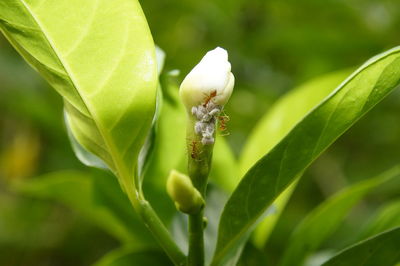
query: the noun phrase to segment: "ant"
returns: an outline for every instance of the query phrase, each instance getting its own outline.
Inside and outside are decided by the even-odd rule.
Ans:
[[[190,144],[191,148],[191,158],[194,159],[196,158],[197,154],[197,150],[196,146],[197,142],[195,141],[194,141]]]
[[[190,155],[192,159],[196,159],[197,158],[199,153],[198,152],[198,144],[197,146],[198,142],[194,140],[188,145],[191,147],[191,151]]]
[[[227,129],[227,123],[230,119],[228,115],[224,114],[222,115],[221,115],[217,117],[219,122],[219,129],[222,133],[223,132],[225,133],[220,136],[225,136],[229,135],[229,132],[225,132]]]
[[[212,99],[213,98],[217,96],[217,91],[215,90],[211,92],[210,95],[206,96],[205,101],[204,99],[203,107],[206,107],[207,105]]]
[[[190,143],[191,150],[191,154],[190,154],[192,159],[195,159],[197,156],[197,141],[192,141],[191,145]]]

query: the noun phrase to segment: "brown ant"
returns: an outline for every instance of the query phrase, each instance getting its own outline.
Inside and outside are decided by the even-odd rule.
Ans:
[[[197,143],[198,145],[197,141],[194,140],[190,143],[192,144],[189,144],[191,148],[191,153],[190,155],[192,159],[195,159],[197,157],[198,153],[198,148]]]
[[[222,133],[223,132],[225,133],[220,136],[225,136],[229,135],[229,132],[226,132],[227,128],[227,123],[230,119],[230,117],[228,115],[224,114],[222,115],[220,115],[217,117],[219,122],[219,129]]]
[[[198,148],[199,148],[197,144],[198,144],[198,142],[194,140],[188,145],[192,148],[191,149],[190,155],[192,159],[196,159],[198,157],[199,153]],[[200,159],[199,161],[201,161]]]
[[[197,155],[197,150],[196,146],[197,142],[195,141],[194,141],[190,144],[191,148],[191,154],[190,154],[192,159],[195,159]]]
[[[206,107],[207,105],[212,99],[213,98],[217,96],[217,91],[215,90],[211,92],[210,95],[206,96],[205,101],[204,99],[203,107]]]

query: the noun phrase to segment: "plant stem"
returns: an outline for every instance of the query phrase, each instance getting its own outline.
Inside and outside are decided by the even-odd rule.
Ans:
[[[194,125],[195,121],[191,115],[189,115],[189,120],[187,130],[188,169],[188,173],[194,186],[201,194],[204,200],[205,198],[208,176],[211,168],[211,164],[213,145],[203,145],[201,142],[201,138],[194,133]],[[204,211],[202,210],[198,213],[189,215],[189,243],[188,262],[188,266],[204,266],[204,238],[203,234],[204,228],[203,215]]]
[[[204,229],[203,222],[203,211],[201,211],[197,214],[189,215],[189,243],[188,266],[204,266],[204,244],[203,227]]]
[[[146,201],[143,194],[141,190],[138,194],[128,193],[129,200],[130,200],[135,210],[139,215],[139,216],[146,226],[174,264],[178,266],[182,266],[186,265],[187,258],[176,244],[172,238],[169,232],[153,209],[147,200]],[[133,185],[130,189],[134,189]]]
[[[145,200],[141,200],[139,204],[141,210],[137,210],[145,224],[148,228],[172,261],[176,265],[182,266],[186,264],[186,257],[179,248],[171,237],[169,232],[164,225],[149,203]]]

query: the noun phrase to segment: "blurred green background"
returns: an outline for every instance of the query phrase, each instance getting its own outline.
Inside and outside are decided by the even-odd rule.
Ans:
[[[236,78],[236,88],[226,112],[232,117],[228,125],[230,134],[227,138],[234,152],[238,155],[252,129],[260,118],[278,98],[298,85],[314,77],[337,70],[356,67],[372,56],[400,44],[400,2],[396,0],[347,0],[257,1],[253,0],[183,1],[172,0],[166,1],[146,0],[141,3],[157,45],[165,51],[167,56],[165,70],[180,69],[182,77],[198,62],[205,52],[218,46],[228,49],[233,72]],[[27,65],[2,36],[0,36],[0,265],[89,265],[119,245],[118,241],[73,210],[53,201],[36,199],[17,192],[13,189],[13,184],[58,170],[75,169],[97,174],[83,166],[75,157],[70,146],[63,123],[61,98]],[[347,184],[378,174],[399,162],[400,154],[400,91],[396,92],[386,99],[342,137],[309,169],[297,188],[268,244],[264,247],[268,255],[267,260],[273,265],[280,254],[294,225],[298,223],[301,217],[326,197]],[[341,245],[340,241],[346,241],[346,235],[376,210],[382,202],[393,199],[400,194],[393,185],[372,194],[353,212],[330,242],[330,246]]]

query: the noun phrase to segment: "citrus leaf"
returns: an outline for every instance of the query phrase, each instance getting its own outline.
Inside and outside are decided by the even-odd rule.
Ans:
[[[307,82],[294,89],[277,101],[261,119],[256,126],[246,143],[240,158],[239,164],[241,175],[244,175],[251,166],[265,154],[271,150],[301,119],[305,115],[315,106],[333,91],[351,72],[348,70],[342,70],[336,72],[324,75]],[[274,202],[277,211],[258,225],[253,235],[253,239],[254,243],[258,248],[262,249],[292,193],[297,184],[296,181],[282,193]]]
[[[325,239],[329,237],[340,224],[343,219],[350,210],[356,204],[369,192],[386,182],[399,177],[400,173],[400,166],[398,166],[376,177],[365,180],[344,189],[322,203],[307,215],[296,228],[289,241],[280,265],[292,265],[297,264],[301,265],[307,255],[316,250]]]
[[[75,155],[79,160],[82,163],[87,166],[101,169],[106,170],[108,169],[107,165],[103,162],[104,161],[92,153],[86,150],[75,138],[69,126],[69,124],[65,120],[65,124],[69,140],[71,144],[71,146]],[[67,115],[64,115],[64,119],[65,117]]]
[[[390,202],[378,209],[376,213],[369,220],[358,238],[360,240],[390,229],[396,227],[400,226],[400,199]]]
[[[396,265],[400,260],[399,244],[400,234],[400,229],[398,226],[397,228],[387,231],[356,244],[344,250],[323,264],[323,266],[349,266],[358,265],[363,266],[388,265]]]
[[[314,107],[318,104],[334,90],[351,72],[347,70],[336,71],[313,79],[295,88],[277,101],[259,121],[249,137],[245,145],[241,154],[239,163],[240,169],[240,174],[243,175],[260,159],[285,137],[296,124]]]
[[[133,179],[135,175],[138,154],[150,127],[155,107],[157,76],[157,69],[155,57],[155,49],[149,29],[139,3],[134,0],[118,0],[114,1],[100,0],[79,1],[75,0],[64,0],[53,2],[26,0],[0,1],[0,30],[22,56],[45,78],[64,99],[66,114],[66,120],[73,135],[79,144],[102,160],[116,174],[129,193],[134,193]]]
[[[349,77],[316,107],[311,111],[267,154],[263,157],[247,172],[226,204],[220,221],[217,246],[212,265],[222,265],[226,254],[237,245],[254,225],[262,214],[281,193],[328,147],[341,135],[374,106],[399,85],[400,81],[400,47],[396,47],[369,60]]]

